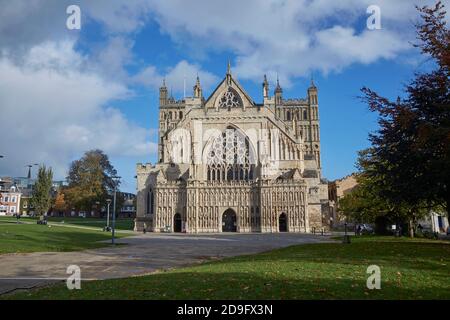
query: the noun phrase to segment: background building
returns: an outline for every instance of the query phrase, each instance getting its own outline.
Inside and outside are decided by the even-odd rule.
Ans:
[[[18,189],[14,184],[12,180],[7,178],[0,178],[0,216],[12,216],[16,214],[20,213],[21,194]]]
[[[119,216],[123,218],[135,218],[136,216],[136,195],[131,193],[127,193],[121,192],[121,196],[123,197],[123,204],[120,211]]]
[[[352,174],[345,177],[328,183],[328,197],[330,201],[330,215],[334,226],[338,225],[345,220],[345,216],[339,212],[339,202],[346,194],[351,193],[358,184],[357,179],[357,174]]]

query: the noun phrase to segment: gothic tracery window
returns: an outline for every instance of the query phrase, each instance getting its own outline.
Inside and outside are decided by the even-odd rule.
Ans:
[[[236,130],[232,128],[228,128],[220,135],[213,140],[211,147],[207,155],[207,179],[210,181],[248,181],[254,179],[254,165],[251,159],[250,141]]]
[[[232,88],[230,87],[222,96],[220,99],[219,104],[219,108],[227,108],[229,111],[232,108],[238,107],[242,107],[243,103],[240,97],[236,91]]]

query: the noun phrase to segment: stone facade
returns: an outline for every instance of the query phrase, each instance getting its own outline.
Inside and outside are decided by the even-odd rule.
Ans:
[[[193,97],[177,101],[169,96],[165,83],[160,89],[159,136],[158,164],[137,164],[137,216],[135,226],[136,231],[171,232],[204,233],[229,232],[309,232],[313,229],[328,228],[328,186],[321,178],[318,90],[312,81],[306,99],[283,100],[282,89],[278,83],[273,97],[269,97],[269,84],[265,77],[263,84],[263,104],[256,104],[232,75],[229,67],[226,76],[209,97],[204,99],[199,78],[194,88]]]
[[[330,181],[328,187],[328,191],[330,203],[330,215],[334,224],[337,225],[345,220],[345,216],[339,211],[339,201],[346,195],[352,192],[358,184],[357,179],[357,174],[352,174],[331,182]]]

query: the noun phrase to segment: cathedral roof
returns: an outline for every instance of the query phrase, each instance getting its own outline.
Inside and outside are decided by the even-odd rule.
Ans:
[[[236,87],[234,88],[237,89],[238,93],[244,96],[247,101],[252,105],[256,105],[255,104],[253,100],[250,96],[243,88],[236,79],[232,76],[230,64],[228,66],[227,73],[223,80],[219,83],[215,89],[206,101],[206,105],[214,97],[215,97],[217,92],[222,91],[223,91],[230,86]]]

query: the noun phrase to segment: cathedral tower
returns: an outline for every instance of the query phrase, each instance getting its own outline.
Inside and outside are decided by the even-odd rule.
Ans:
[[[159,102],[160,106],[163,106],[167,104],[168,102],[168,90],[166,86],[165,80],[164,78],[162,86],[160,87],[159,94]]]
[[[308,89],[308,107],[309,129],[309,142],[310,153],[314,155],[316,159],[319,170],[321,167],[321,162],[320,155],[321,157],[320,146],[320,128],[319,123],[318,100],[318,90],[314,83],[314,79],[311,79],[311,83]]]

